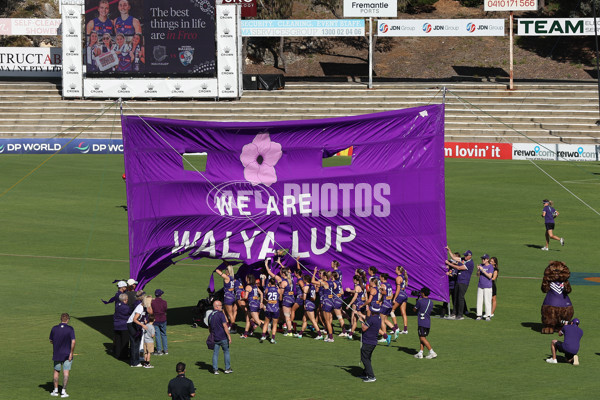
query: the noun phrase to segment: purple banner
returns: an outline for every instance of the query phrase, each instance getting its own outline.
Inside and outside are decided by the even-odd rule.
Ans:
[[[126,116],[122,119],[128,208],[130,251],[130,272],[143,286],[177,259],[184,257],[238,259],[248,264],[272,257],[275,249],[286,249],[312,272],[315,266],[328,269],[332,260],[340,261],[345,287],[351,285],[354,269],[374,266],[393,277],[396,265],[403,265],[409,273],[409,290],[430,287],[434,299],[448,299],[448,283],[444,264],[446,253],[444,174],[444,105],[423,107],[361,116],[318,120],[255,123],[227,123],[169,120]],[[324,168],[322,160],[350,146],[354,149],[351,165]],[[207,153],[205,171],[186,167],[188,154]]]

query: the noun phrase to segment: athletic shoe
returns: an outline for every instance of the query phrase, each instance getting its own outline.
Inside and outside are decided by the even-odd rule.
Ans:
[[[233,373],[233,371],[230,367],[228,370],[227,368],[224,372],[225,374],[229,374]]]
[[[302,335],[300,334],[295,334],[294,337],[300,339],[302,338]]]
[[[277,342],[276,343],[275,339],[271,338],[270,341],[271,344],[276,344]]]
[[[334,341],[334,339],[332,338],[327,339],[323,340],[326,342],[333,343]]]
[[[156,351],[152,353],[152,355],[157,356],[158,356],[162,355],[162,351]]]
[[[131,367],[140,367],[144,366],[140,363],[136,365],[131,365]]]
[[[60,396],[59,395],[58,389],[55,389],[49,394],[54,397]]]
[[[448,315],[443,318],[446,319],[451,320],[456,319],[456,316],[454,315]]]
[[[289,333],[286,333],[282,336],[287,337],[292,337],[295,335],[291,332],[287,332]]]
[[[494,313],[493,315],[492,313],[490,317],[494,317]]]
[[[547,247],[542,247],[541,250],[543,251],[547,251],[550,249]]]
[[[246,339],[249,337],[245,334],[243,334],[239,337],[242,339]]]
[[[465,319],[464,316],[459,316],[461,317],[457,317],[454,319],[459,320],[464,320]]]
[[[346,337],[348,334],[345,332],[340,333],[338,336],[341,337]]]
[[[347,337],[348,340],[353,340],[353,335],[351,334],[350,333]]]
[[[145,366],[144,364],[144,368],[154,368],[154,366],[150,364],[146,364]]]
[[[166,351],[165,351],[161,354],[163,355],[167,355],[170,354]]]
[[[418,353],[413,356],[418,359],[423,359],[423,354],[420,350]]]
[[[486,322],[487,321],[491,321],[491,317],[485,317]]]
[[[60,397],[62,398],[66,398],[69,397],[69,396],[65,390],[63,389]]]
[[[547,361],[545,362],[552,364],[557,364],[557,360],[553,358],[549,358],[545,360]]]
[[[388,335],[386,341],[386,345],[389,346],[390,346],[391,341],[391,337],[392,336]]]
[[[367,383],[371,383],[376,381],[376,378],[374,377],[371,378],[363,379],[363,382]]]
[[[318,340],[322,340],[325,338],[321,335],[318,336],[313,339]]]
[[[432,349],[427,356],[424,358],[428,359],[432,359],[437,357],[437,355]]]
[[[574,366],[578,366],[579,364],[579,360],[578,355],[574,355],[573,360],[573,364]]]
[[[215,369],[214,371],[213,369],[213,374],[215,375],[219,375],[219,371]]]
[[[561,246],[564,246],[564,238],[561,238],[560,241]]]
[[[378,340],[378,343],[386,343],[389,341],[385,338],[382,338]],[[389,336],[388,337],[389,339]]]
[[[399,333],[401,334],[408,334],[408,331],[406,330],[404,330]]]
[[[482,318],[483,317],[479,316],[475,319],[479,321],[480,320],[482,320]]]
[[[397,328],[394,332],[394,341],[396,341],[400,333],[400,330],[398,329]]]
[[[261,344],[265,339],[266,341],[266,337],[265,336],[261,336],[261,339],[260,337],[259,341]]]

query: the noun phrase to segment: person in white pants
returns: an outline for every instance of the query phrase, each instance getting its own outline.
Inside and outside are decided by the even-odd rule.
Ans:
[[[484,254],[481,258],[483,263],[477,266],[477,274],[479,278],[477,293],[477,315],[476,320],[482,320],[483,305],[485,304],[485,314],[483,314],[483,318],[489,322],[491,316],[492,294],[492,278],[494,270],[493,265],[489,263],[490,257],[488,254]]]

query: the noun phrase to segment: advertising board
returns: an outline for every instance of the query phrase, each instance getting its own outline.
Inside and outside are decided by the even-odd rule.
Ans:
[[[0,77],[60,77],[62,69],[62,48],[23,47],[6,47],[0,49]]]
[[[344,0],[343,7],[343,17],[361,17],[390,18],[388,17],[395,18],[397,15],[397,0]]]
[[[594,18],[519,18],[517,21],[517,35],[522,36],[594,36]],[[598,29],[600,32],[600,18],[598,21]]]
[[[283,36],[287,37],[302,36],[364,36],[365,32],[365,21],[362,19],[337,19],[333,20],[241,20],[241,35],[244,37],[279,37]]]
[[[58,35],[58,30],[61,23],[61,19],[41,18],[0,18],[0,35],[19,35],[42,36],[51,36]]]
[[[484,11],[535,11],[539,8],[538,4],[538,0],[484,0]]]
[[[422,20],[378,20],[377,33],[378,36],[398,37],[438,37],[461,36],[504,36],[505,30],[505,23],[504,19],[424,19]]]

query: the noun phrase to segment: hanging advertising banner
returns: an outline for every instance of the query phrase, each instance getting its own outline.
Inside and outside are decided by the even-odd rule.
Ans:
[[[484,11],[537,11],[539,7],[538,4],[538,0],[484,0]]]
[[[99,0],[85,0],[85,20],[86,44],[92,55],[86,59],[87,77],[126,76],[203,77],[214,77],[216,73],[215,50],[215,0],[121,0],[117,1]]]
[[[472,143],[450,142],[446,142],[444,148],[446,158],[456,158],[479,159],[512,159],[512,145],[509,143]]]
[[[481,36],[504,36],[505,32],[505,19],[436,19],[426,20],[378,20],[377,33],[378,36],[397,37],[420,37]]]
[[[343,7],[343,16],[347,18],[350,17],[373,17],[378,18],[389,17],[393,18],[397,17],[397,0],[344,0]]]
[[[61,8],[62,12],[62,25],[67,32],[63,37],[63,52],[62,54],[64,67],[62,73],[63,97],[81,97],[83,94],[83,83],[82,46],[82,42],[81,17],[82,9],[81,5],[73,4],[63,4]]]
[[[62,48],[23,47],[6,47],[0,49],[0,77],[60,77],[62,72]]]
[[[517,21],[517,36],[594,36],[594,18],[519,18]],[[598,29],[600,32],[600,19],[598,19]]]
[[[123,154],[123,143],[122,139],[90,139],[86,138],[82,139],[58,138],[43,139],[35,138],[20,138],[18,139],[0,139],[0,155],[17,154],[52,154],[58,152],[62,154]]]
[[[49,36],[58,35],[58,30],[61,23],[61,19],[39,18],[0,18],[0,35],[18,35],[41,36]]]
[[[362,19],[337,19],[333,20],[241,20],[241,32],[243,37],[296,37],[304,36],[308,37],[312,36],[316,37],[339,36],[364,36],[365,32],[365,21]]]
[[[558,160],[563,161],[598,161],[597,149],[596,145],[588,145],[566,144],[558,144],[557,149],[557,156]]]

